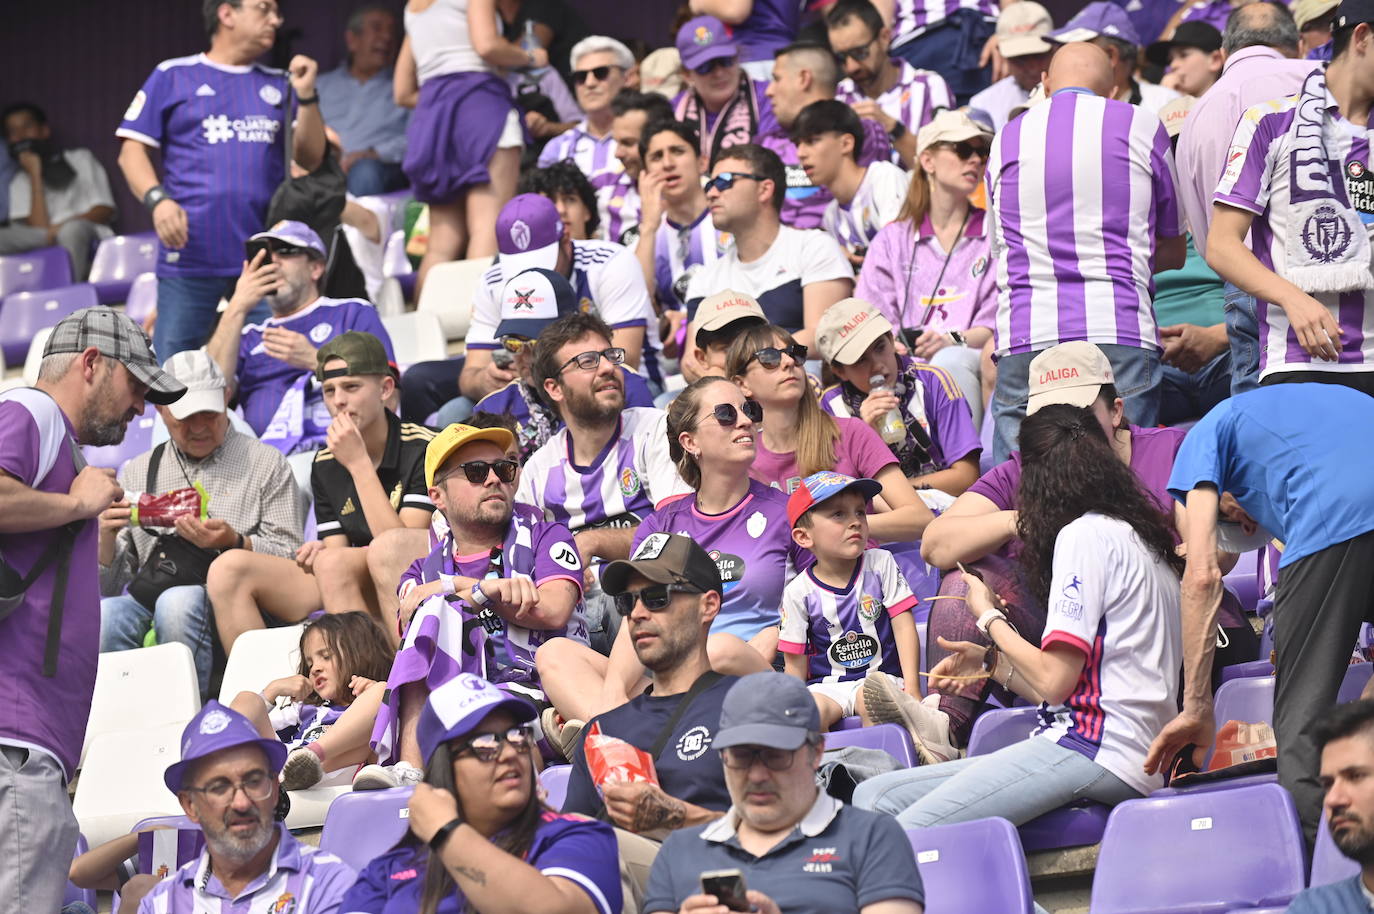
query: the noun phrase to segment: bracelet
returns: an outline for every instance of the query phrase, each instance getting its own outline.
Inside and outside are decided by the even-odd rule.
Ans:
[[[456,577],[448,574],[440,573],[438,577],[445,587],[445,593],[454,594],[457,592]]]
[[[274,710],[276,706],[274,701],[268,699],[264,692],[259,691],[258,695],[265,703],[269,711]]]
[[[889,132],[890,138],[894,141],[900,141],[908,132],[906,125],[901,120],[896,120],[893,127]]]
[[[491,598],[484,593],[481,589],[480,582],[473,585],[470,595],[472,604],[480,608],[485,608],[490,606],[492,602]]]
[[[237,543],[235,547],[236,548],[241,550],[246,548],[246,541],[244,535],[241,533],[237,533]]]
[[[1011,683],[1016,671],[1010,660],[1008,660],[1009,672],[1006,680],[1003,684],[1003,687],[1009,690],[1011,689]]]
[[[448,840],[452,834],[462,823],[462,818],[456,817],[439,828],[429,840],[428,844],[432,852],[436,854],[440,853],[444,845]]]
[[[142,198],[142,203],[149,212],[152,212],[160,202],[170,198],[161,184],[157,184],[148,190]]]
[[[984,635],[991,638],[988,629],[991,623],[999,619],[1006,620],[1006,616],[1000,609],[992,608],[983,613],[978,619],[976,625],[979,631]]]
[[[319,104],[319,97],[318,92],[313,96],[308,98],[297,96],[297,102],[299,106],[311,106]]]

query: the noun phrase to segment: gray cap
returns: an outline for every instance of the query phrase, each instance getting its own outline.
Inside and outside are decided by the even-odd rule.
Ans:
[[[45,345],[43,358],[57,354],[80,353],[91,347],[96,348],[103,356],[122,362],[133,377],[148,387],[147,400],[159,405],[168,405],[178,400],[186,391],[186,387],[159,367],[151,342],[142,328],[121,313],[104,306],[98,306],[79,310],[63,318],[54,328]]]
[[[722,704],[719,728],[712,745],[718,750],[741,745],[753,745],[793,751],[803,745],[811,735],[821,732],[821,724],[817,706],[805,684],[799,678],[783,673],[769,671],[750,674],[743,677],[729,689]]]

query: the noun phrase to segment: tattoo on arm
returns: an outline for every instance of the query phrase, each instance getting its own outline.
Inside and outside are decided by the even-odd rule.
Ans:
[[[482,870],[467,866],[449,864],[448,869],[457,876],[461,876],[475,884],[485,886],[487,881],[485,873]]]
[[[641,796],[635,810],[632,826],[632,830],[638,833],[660,829],[677,829],[683,825],[686,812],[685,803],[660,791],[646,790]]]

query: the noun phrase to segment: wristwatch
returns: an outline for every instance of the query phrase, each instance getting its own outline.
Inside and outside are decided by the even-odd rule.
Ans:
[[[439,828],[429,840],[428,844],[431,850],[435,853],[439,853],[452,834],[462,823],[461,818],[456,817]]]
[[[889,136],[894,142],[899,141],[908,133],[907,129],[904,123],[899,120],[895,120],[894,126],[889,132]]]
[[[956,330],[952,330],[947,333],[955,345],[962,346],[967,346],[966,338],[963,332]]]
[[[1007,617],[1001,609],[992,608],[980,615],[976,623],[978,630],[985,636],[991,638],[989,631],[989,627],[991,623],[999,619],[1006,621]]]
[[[149,189],[142,198],[143,205],[151,213],[161,201],[170,198],[162,186],[158,184]]]

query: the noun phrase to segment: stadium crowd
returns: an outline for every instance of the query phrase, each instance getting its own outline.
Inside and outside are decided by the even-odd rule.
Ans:
[[[919,913],[928,902],[912,844],[924,830],[997,816],[1019,827],[1084,800],[1115,808],[1198,771],[1236,730],[1215,713],[1217,688],[1236,675],[1274,676],[1272,715],[1246,730],[1285,792],[1308,849],[1329,839],[1361,872],[1299,894],[1290,911],[1374,911],[1374,697],[1336,703],[1374,617],[1374,485],[1358,466],[1374,446],[1374,161],[1374,0],[1090,2],[1059,26],[1035,0],[690,0],[656,49],[594,32],[558,0],[407,0],[403,16],[370,2],[349,14],[344,64],[326,74],[306,55],[266,67],[284,18],[277,0],[203,0],[207,50],[156,63],[117,124],[120,174],[155,226],[157,309],[139,322],[105,304],[51,321],[34,384],[0,391],[0,849],[0,912],[58,913],[72,884],[118,892],[119,911],[314,914],[411,911]],[[78,853],[72,799],[102,654],[173,642],[188,648],[200,699],[163,781],[203,840],[170,871],[154,873],[135,834]],[[62,149],[42,107],[21,101],[1,111],[11,174],[0,255],[60,247],[81,280],[117,220],[107,172],[87,149]],[[397,231],[414,266],[416,300],[450,261],[476,261],[463,343],[449,359],[403,364],[376,300],[382,244]],[[284,823],[292,797],[342,773],[352,792],[407,788],[405,836],[360,868],[298,840]],[[293,671],[217,701],[228,661],[265,629],[302,624]],[[995,751],[973,751],[980,716],[1037,707],[1034,726]],[[157,443],[112,469],[86,462],[153,408]],[[910,743],[915,765],[856,749],[839,735],[885,725]],[[567,794],[554,801],[540,781],[549,766],[566,765]],[[1258,595],[1238,593],[1233,567],[1256,568]]]

